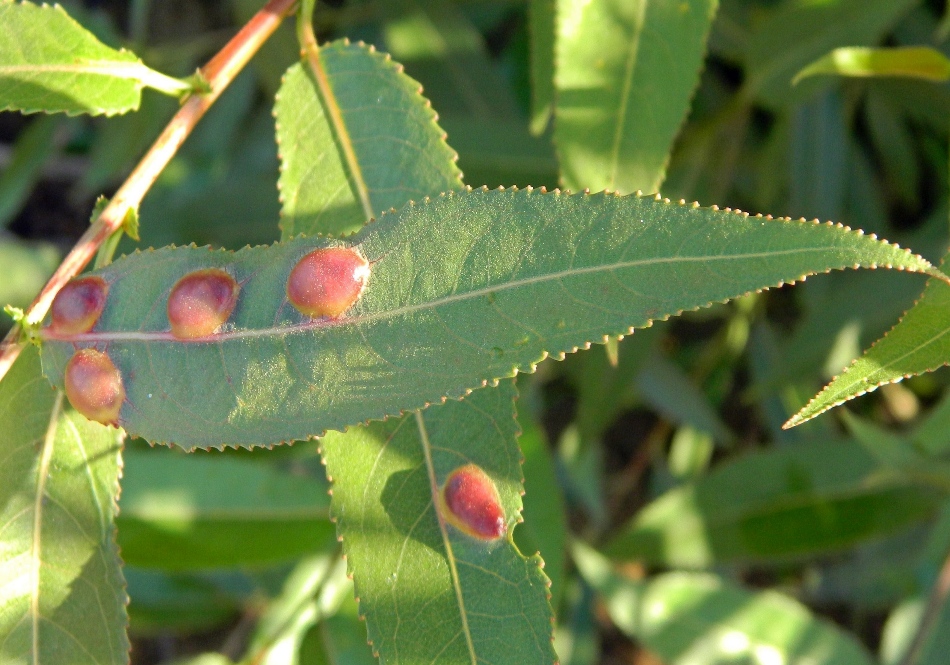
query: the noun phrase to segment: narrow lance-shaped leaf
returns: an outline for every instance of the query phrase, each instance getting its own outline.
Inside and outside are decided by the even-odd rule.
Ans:
[[[711,574],[675,572],[660,575],[648,580],[633,580],[614,573],[608,561],[592,549],[578,543],[574,548],[574,559],[581,574],[603,599],[611,619],[622,632],[639,641],[669,665],[691,665],[695,663],[781,663],[791,665],[871,665],[874,661],[855,639],[829,622],[816,617],[800,603],[775,591],[755,592],[744,589]]]
[[[196,570],[237,566],[261,566],[282,563],[334,545],[333,528],[329,521],[329,500],[326,480],[273,468],[269,465],[213,454],[186,456],[168,449],[127,452],[122,485],[121,510],[117,522],[123,559],[129,564],[155,569],[176,570]]]
[[[914,375],[936,370],[950,361],[950,286],[943,280],[931,278],[928,282],[925,290],[919,301],[906,313],[900,322],[830,383],[801,410],[784,425],[786,429],[802,423],[844,402],[871,391],[884,384],[897,382]]]
[[[190,91],[191,84],[162,74],[145,66],[133,52],[111,49],[76,22],[58,5],[34,5],[28,2],[0,2],[0,110],[75,114],[112,115],[138,109],[143,87],[150,87],[171,95],[180,95]]]
[[[320,48],[320,57],[335,99],[322,100],[307,63],[293,65],[286,73],[275,106],[281,163],[279,186],[281,193],[283,238],[319,232],[337,234],[356,230],[368,219],[360,202],[362,189],[376,215],[412,200],[461,187],[461,174],[455,165],[456,155],[445,142],[445,133],[436,123],[436,114],[421,93],[421,86],[403,73],[402,66],[368,46],[340,41]],[[355,176],[349,173],[339,143],[346,142],[352,147],[360,172]],[[344,121],[346,136],[338,135],[328,115],[327,104],[336,104]]]
[[[841,551],[900,531],[931,517],[937,510],[943,498],[934,490],[915,484],[902,474],[893,473],[856,441],[832,441],[824,439],[783,446],[745,455],[714,468],[707,476],[670,490],[640,511],[605,550],[610,557],[641,560],[650,565],[686,568],[706,568],[725,563],[778,562]]]
[[[114,516],[120,466],[121,432],[89,421],[68,407],[61,393],[51,390],[41,375],[39,358],[34,346],[26,349],[0,385],[0,523],[0,663],[90,663],[120,665],[128,662],[126,595],[115,540]]]
[[[552,114],[555,94],[554,82],[555,66],[556,0],[530,0],[528,7],[530,42],[531,104],[531,131],[535,134],[542,134],[548,126]]]
[[[793,79],[793,84],[806,77],[824,74],[855,77],[896,76],[909,77],[935,81],[945,81],[950,79],[950,60],[942,53],[931,47],[905,47],[883,48],[857,47],[840,47],[804,67]]]
[[[563,184],[570,189],[617,190],[627,194],[639,190],[655,193],[662,181],[672,142],[686,114],[694,90],[698,82],[708,33],[718,0],[688,0],[681,2],[659,2],[648,0],[593,0],[586,2],[559,0],[556,48],[556,104],[555,139],[561,163]]]
[[[65,369],[79,349],[95,348],[113,364],[123,385],[101,384],[104,411],[111,414],[118,394],[126,394],[116,419],[128,431],[156,442],[174,442],[188,449],[223,444],[258,445],[302,438],[464,394],[495,380],[532,369],[536,363],[691,309],[836,268],[884,266],[933,273],[933,266],[908,251],[841,226],[770,219],[647,198],[500,190],[451,193],[382,217],[345,242],[308,238],[231,253],[200,248],[166,249],[128,256],[95,273],[108,288],[108,304],[87,333],[44,332],[44,371],[55,384],[63,386]],[[187,273],[212,269],[229,273],[240,288],[233,311],[214,334],[197,339],[177,339],[170,330],[167,301],[174,285]],[[353,254],[352,275],[338,274],[311,291],[288,281],[305,255],[328,245]],[[352,297],[339,280],[358,278],[366,285],[358,299],[339,318],[305,316],[288,301],[309,302],[324,288]],[[97,355],[95,365],[109,369]]]
[[[478,662],[501,664],[553,663],[552,613],[547,601],[548,585],[539,557],[524,558],[511,541],[512,530],[520,519],[522,478],[513,401],[516,394],[512,380],[503,382],[497,389],[478,390],[461,402],[452,401],[403,418],[326,436],[320,441],[333,486],[332,512],[337,523],[373,648],[384,662],[471,664]],[[453,484],[459,473],[472,483]],[[480,506],[493,516],[491,520],[481,519]],[[458,510],[468,499],[475,506]],[[490,533],[481,528],[491,522]]]

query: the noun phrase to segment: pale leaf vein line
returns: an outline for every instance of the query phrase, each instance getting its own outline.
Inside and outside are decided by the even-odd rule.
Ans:
[[[426,426],[421,411],[415,411],[415,417],[419,431],[427,469],[435,512],[445,548],[453,585],[460,613],[462,629],[466,642],[472,665],[477,665],[478,662],[468,622],[460,580],[450,539],[448,533],[447,525],[438,506],[438,485],[431,453],[431,447]]]

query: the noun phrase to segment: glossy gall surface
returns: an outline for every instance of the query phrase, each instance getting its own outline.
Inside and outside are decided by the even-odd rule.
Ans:
[[[337,318],[348,310],[359,299],[370,273],[369,262],[353,249],[340,247],[317,249],[304,256],[291,271],[286,288],[288,300],[297,309],[307,316]]]
[[[442,492],[447,521],[468,535],[483,540],[495,540],[504,536],[506,532],[506,521],[495,484],[479,466],[471,464],[459,468],[452,472],[446,481]]]
[[[51,321],[49,328],[53,333],[63,335],[81,334],[89,331],[95,326],[106,304],[108,286],[104,280],[97,276],[87,276],[74,279],[67,283],[56,295],[51,306]]]
[[[221,269],[206,269],[190,273],[178,280],[172,289],[168,299],[167,312],[172,334],[179,339],[192,339],[206,337],[215,333],[228,319],[236,304],[239,290],[239,285],[231,275]]]
[[[67,397],[74,408],[89,419],[105,424],[117,425],[119,414],[126,395],[121,375],[107,354],[91,349],[82,349],[74,354],[66,366],[65,375],[65,389]]]

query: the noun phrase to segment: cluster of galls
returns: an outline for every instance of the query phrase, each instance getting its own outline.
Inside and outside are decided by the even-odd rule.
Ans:
[[[302,314],[315,318],[339,318],[358,300],[369,277],[369,262],[352,248],[317,248],[300,259],[289,275],[286,286],[287,300]],[[167,304],[169,330],[173,338],[184,341],[213,341],[232,313],[238,301],[240,286],[233,276],[222,269],[212,268],[192,272],[180,278],[171,289]],[[120,411],[126,396],[121,374],[107,354],[91,348],[77,350],[68,363],[65,372],[65,391],[72,406],[88,418],[105,424],[118,425]],[[109,286],[100,276],[86,276],[72,280],[61,289],[52,303],[49,331],[60,338],[92,332],[105,308]]]

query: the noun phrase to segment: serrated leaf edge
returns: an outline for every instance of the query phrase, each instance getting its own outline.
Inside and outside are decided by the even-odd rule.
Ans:
[[[489,386],[497,386],[499,381],[515,377],[519,373],[535,373],[538,364],[550,358],[561,361],[569,354],[588,349],[594,344],[603,344],[612,338],[621,339],[637,330],[650,327],[655,323],[665,321],[689,311],[697,311],[753,293],[759,293],[787,285],[794,285],[805,280],[810,275],[827,274],[838,268],[814,272],[807,272],[792,280],[781,280],[774,284],[740,294],[732,298],[712,301],[690,308],[677,310],[660,317],[648,319],[643,325],[636,325],[592,339],[566,350],[555,353],[544,351],[538,360],[522,365],[514,365],[510,369],[491,379],[485,379],[479,384],[458,393],[448,393],[434,399],[423,401],[422,406],[403,409],[396,413],[370,417],[352,425],[361,426],[374,421],[386,422],[391,417],[400,418],[414,411],[427,408],[432,405],[445,403],[449,399],[460,400],[478,389]],[[871,233],[867,236],[876,242],[899,249],[906,255],[920,262],[925,268],[921,270],[888,264],[851,265],[851,269],[873,269],[884,268],[930,275],[950,284],[950,278],[918,254]],[[486,186],[475,188],[466,185],[463,190],[443,192],[434,197],[424,197],[420,202],[410,201],[399,210],[429,203],[434,198],[451,198],[461,193],[498,191],[515,193],[522,190],[530,194],[553,196],[572,196],[571,190],[536,188],[530,186],[520,189],[516,186],[490,189]],[[733,214],[740,217],[792,223],[831,226],[859,236],[865,235],[864,230],[852,228],[839,222],[812,220],[750,213],[729,207],[722,208],[714,204],[707,209]],[[285,440],[266,444],[229,444],[223,443],[219,446],[196,446],[195,449],[211,449],[242,448],[251,449],[259,447],[268,448],[293,442],[295,440]],[[665,204],[696,208],[702,207],[697,201],[689,203],[684,199],[675,202],[658,194],[646,195],[639,191],[629,196],[652,199]],[[57,336],[56,340],[90,341],[105,339],[102,333],[89,333],[81,335]],[[369,220],[360,231],[399,211],[393,208],[377,217]],[[300,330],[341,324],[316,321],[295,327]],[[585,188],[583,196],[623,196],[619,192],[607,190],[593,194]],[[332,238],[321,234],[305,235],[301,234],[281,242],[304,238]],[[326,429],[318,433],[311,434],[306,440],[318,439],[328,433]],[[208,250],[230,254],[234,254],[236,250],[216,249],[206,246]],[[169,441],[152,441],[153,444],[172,446],[177,444]],[[143,251],[136,249],[133,255],[154,252],[153,248]],[[216,338],[223,341],[228,338],[229,333],[220,333]],[[44,331],[44,338],[54,338],[48,332]],[[160,333],[140,333],[152,337]],[[194,243],[187,247],[198,248]],[[257,245],[264,248],[270,245]]]
[[[809,421],[851,400],[875,391],[880,387],[896,383],[920,374],[935,371],[950,364],[950,359],[927,368],[920,372],[909,372],[895,378],[881,381],[827,405],[823,408],[813,413],[808,413],[813,404],[819,400],[831,387],[835,382],[847,375],[856,364],[868,355],[870,351],[886,340],[901,324],[909,313],[926,299],[926,290],[889,330],[882,336],[873,342],[869,348],[830,380],[817,395],[813,396],[800,410],[782,425],[783,430],[790,429]],[[919,346],[909,353],[902,356],[896,360],[901,360],[909,355],[932,343],[936,339],[932,337],[923,345]],[[940,336],[950,333],[950,330],[945,330]],[[939,279],[935,275],[930,279]]]
[[[545,584],[546,601],[551,612],[551,625],[554,626],[556,621],[554,609],[550,604],[551,597],[551,581],[544,571],[545,564],[540,551],[526,557],[516,545],[513,536],[514,528],[524,522],[523,513],[523,501],[519,503],[514,527],[510,528],[505,537],[516,554],[528,565],[534,566],[536,573],[541,575]],[[346,559],[348,578],[354,582],[354,598],[357,603],[359,620],[367,622],[367,613],[363,611],[363,605],[360,599],[358,583],[356,577],[358,573],[344,552],[343,558]],[[438,490],[433,476],[430,455],[424,443],[427,472],[434,507],[438,505],[436,494]],[[336,525],[338,516],[333,498],[334,479],[327,473],[327,478],[330,485],[328,493],[331,497],[329,520]],[[451,554],[451,548],[448,542],[444,518],[439,513],[438,508],[434,508],[446,550]],[[524,456],[518,444],[520,497],[526,494],[524,487],[525,481],[523,469]],[[420,424],[422,409],[402,411],[398,418],[403,418],[414,412],[421,437],[427,437],[424,427]],[[515,432],[516,444],[523,432],[517,417],[517,407],[511,412],[515,423]],[[367,644],[371,647],[374,657],[381,658],[371,637],[367,623]],[[454,563],[450,562],[455,593],[460,594]],[[322,464],[326,467],[327,463],[322,444],[318,448]],[[463,617],[467,642],[471,653],[471,643],[466,621]],[[337,527],[337,540],[342,544],[345,539]],[[516,403],[520,395],[515,388],[514,402]],[[368,425],[369,421],[352,427],[362,427]],[[551,641],[553,645],[554,639],[552,630]],[[473,653],[473,664],[477,660]],[[391,417],[385,417],[382,422],[386,421]],[[440,403],[446,403],[444,397]],[[495,381],[493,387],[499,384]],[[429,403],[425,408],[433,404]]]
[[[373,45],[360,40],[352,42],[346,37],[321,46],[321,50],[332,49],[341,50],[347,47],[356,46],[391,68],[394,72],[416,86],[416,94],[422,101],[422,106],[429,115],[429,121],[441,134],[441,140],[452,153],[450,160],[454,168],[459,187],[463,187],[463,173],[458,167],[459,154],[447,143],[448,134],[438,123],[439,115],[433,108],[430,100],[423,95],[424,89],[422,84],[406,74],[404,65],[393,59],[391,54],[379,50]],[[277,181],[278,200],[281,204],[278,226],[283,232],[284,209],[283,178],[285,163],[281,149],[280,132],[279,123],[275,123],[275,139],[278,147],[279,169],[279,177]],[[276,121],[277,105],[281,95],[278,90],[272,112]],[[322,234],[311,234],[311,237],[330,237]],[[282,86],[286,76],[286,71],[281,80]],[[373,221],[372,216],[367,222]],[[379,212],[385,215],[385,210]],[[351,234],[335,237],[345,237]]]
[[[112,110],[99,107],[90,111],[64,111],[65,115],[72,117],[83,115],[112,117],[124,114],[130,111],[138,111],[141,101],[140,94],[137,103],[126,108]],[[58,11],[80,30],[95,36],[77,21],[58,3],[50,4],[44,2],[33,6],[42,11]],[[19,107],[9,103],[0,107],[0,111],[8,111],[17,112],[27,115],[38,113],[51,113],[45,109],[38,107]],[[119,49],[112,49],[119,53],[136,55],[123,47]],[[136,60],[143,68],[147,66],[136,56]],[[143,84],[137,86],[140,93]],[[11,0],[10,4],[16,4]]]

